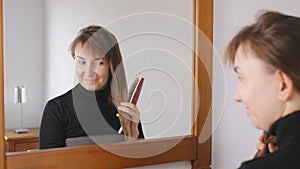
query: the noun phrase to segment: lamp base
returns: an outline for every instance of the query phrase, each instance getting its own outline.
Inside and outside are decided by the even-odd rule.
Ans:
[[[16,129],[15,132],[18,133],[26,133],[30,131],[27,129]]]

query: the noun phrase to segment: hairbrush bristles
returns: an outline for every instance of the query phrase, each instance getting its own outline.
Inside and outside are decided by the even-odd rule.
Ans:
[[[136,77],[134,81],[133,80],[131,87],[130,85],[129,93],[128,97],[129,95],[128,100],[129,101],[130,101],[133,93],[135,89],[137,84],[138,84],[139,80],[139,77]]]

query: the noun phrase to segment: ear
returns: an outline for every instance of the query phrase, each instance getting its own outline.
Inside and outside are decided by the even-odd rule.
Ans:
[[[284,72],[280,70],[276,70],[276,73],[279,79],[279,92],[278,99],[283,100],[281,101],[289,100],[292,96],[294,88],[294,85],[292,80],[289,75],[288,75]]]

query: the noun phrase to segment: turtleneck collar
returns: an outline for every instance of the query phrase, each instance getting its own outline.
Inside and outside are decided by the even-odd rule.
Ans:
[[[102,89],[94,91],[90,91],[85,89],[79,82],[74,88],[73,91],[74,92],[86,98],[87,99],[95,99],[96,96],[97,101],[104,102],[108,101],[109,99],[110,93],[110,89],[108,84],[104,89]]]
[[[270,134],[276,136],[277,141],[276,143],[279,148],[286,146],[284,145],[295,144],[293,143],[299,144],[300,140],[300,109],[299,111],[295,111],[295,112],[288,115],[278,120],[271,126],[270,130]]]

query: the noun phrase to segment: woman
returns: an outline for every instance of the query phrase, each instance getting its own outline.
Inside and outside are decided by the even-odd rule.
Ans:
[[[136,106],[128,102],[128,94],[125,74],[123,66],[122,59],[117,41],[113,34],[99,26],[88,26],[80,31],[78,35],[71,44],[70,49],[75,62],[75,70],[79,83],[75,87],[64,94],[49,101],[45,106],[40,129],[40,149],[62,147],[66,147],[66,139],[75,137],[114,134],[118,134],[122,123],[123,132],[129,140],[133,140],[137,138],[144,138],[142,128],[140,121],[140,113]]]
[[[282,14],[281,13],[269,11],[262,14],[255,23],[242,29],[230,42],[225,53],[225,61],[233,65],[239,80],[235,98],[236,102],[241,102],[245,105],[247,112],[254,126],[276,137],[276,142],[277,150],[270,154],[242,163],[239,169],[296,169],[300,168],[300,94],[300,22],[300,18]]]

